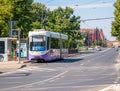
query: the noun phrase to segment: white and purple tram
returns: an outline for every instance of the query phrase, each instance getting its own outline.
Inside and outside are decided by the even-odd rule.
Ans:
[[[44,61],[42,60],[46,61],[50,61],[58,59],[62,59],[68,56],[68,45],[67,43],[68,37],[67,35],[56,32],[41,30],[42,29],[37,29],[33,31],[30,31],[28,36],[29,40],[29,44],[28,57],[29,61],[31,60]]]

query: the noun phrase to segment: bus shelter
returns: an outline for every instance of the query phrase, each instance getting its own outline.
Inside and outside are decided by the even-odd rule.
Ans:
[[[0,38],[0,61],[10,61],[15,60],[14,57],[15,53],[13,52],[16,50],[17,42],[17,38]]]

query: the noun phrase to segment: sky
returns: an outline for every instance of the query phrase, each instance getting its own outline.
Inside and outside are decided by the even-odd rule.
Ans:
[[[59,6],[64,8],[64,7],[68,6],[74,9],[74,15],[82,17],[79,19],[82,20],[81,24],[80,25],[81,28],[102,28],[105,36],[108,40],[115,40],[115,37],[111,36],[111,24],[114,19],[114,11],[115,9],[113,5],[114,4],[116,0],[34,0],[34,2],[38,2],[43,4],[48,8],[51,10],[53,10],[59,7]],[[97,19],[95,20],[83,21],[85,20],[87,20],[90,19]],[[100,19],[101,19],[102,17],[102,20],[97,20]],[[108,19],[105,18],[110,18]]]

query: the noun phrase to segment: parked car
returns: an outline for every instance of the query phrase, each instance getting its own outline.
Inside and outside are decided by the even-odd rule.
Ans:
[[[101,51],[102,50],[100,46],[96,46],[95,48],[97,51]]]
[[[98,51],[99,51],[103,50],[100,48],[95,49]]]
[[[94,50],[94,48],[93,47],[89,47],[88,50]]]

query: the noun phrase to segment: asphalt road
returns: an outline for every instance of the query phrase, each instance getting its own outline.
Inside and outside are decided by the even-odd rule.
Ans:
[[[117,72],[115,66],[116,56],[117,52],[114,48],[112,49],[106,49],[102,51],[93,52],[89,52],[82,55],[76,55],[72,57],[67,58],[64,60],[57,61],[48,63],[38,63],[26,64],[30,66],[28,66],[22,69],[20,69],[14,72],[7,74],[0,75],[0,91],[109,91],[104,89],[109,86],[113,85],[116,80],[117,76]]]

